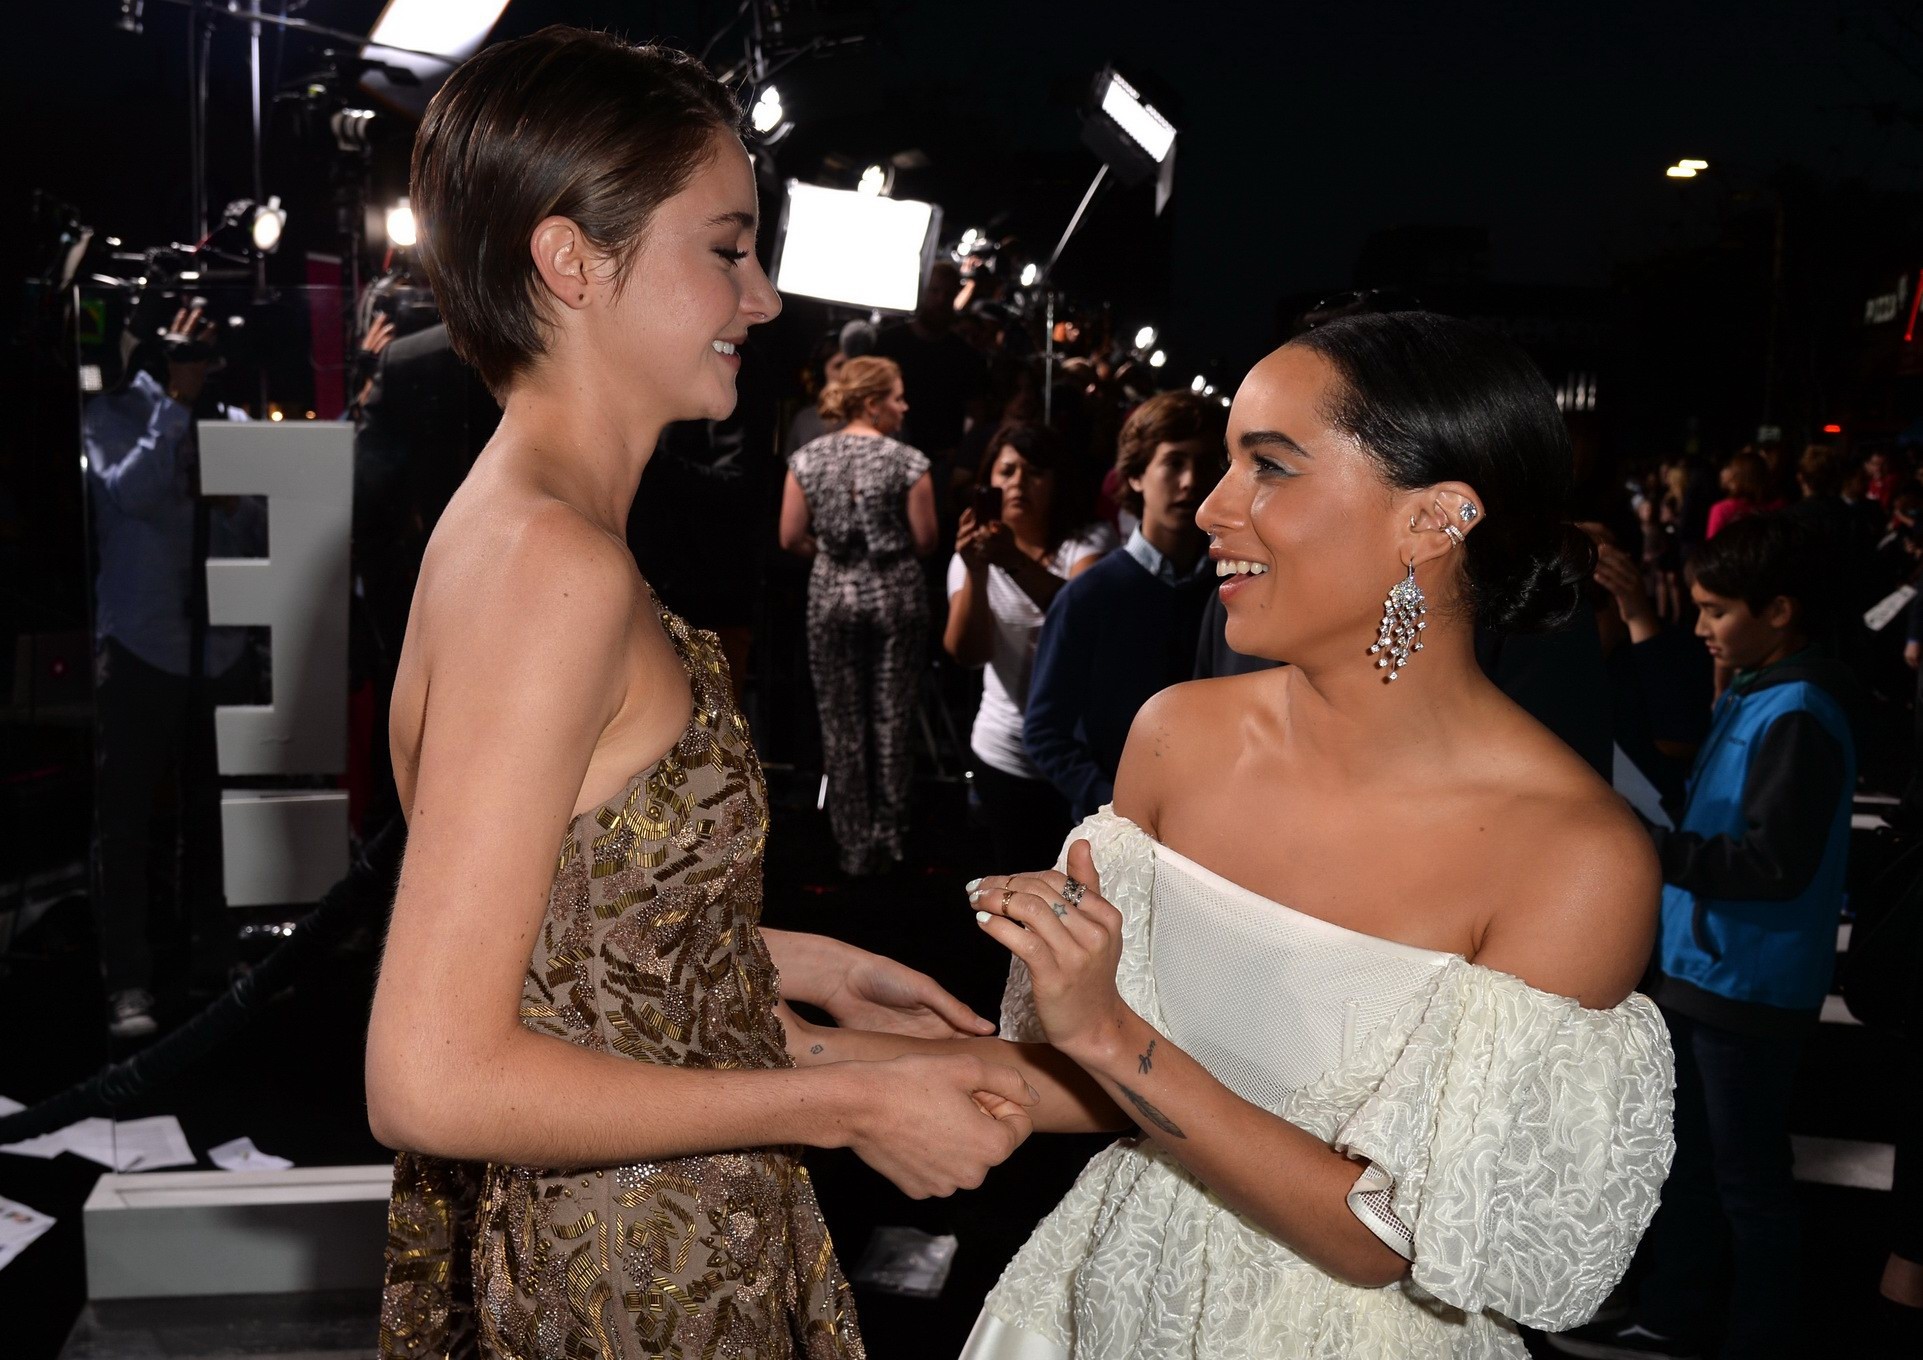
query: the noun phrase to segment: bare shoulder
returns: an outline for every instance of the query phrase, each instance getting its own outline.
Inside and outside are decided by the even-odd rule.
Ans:
[[[1115,810],[1153,833],[1161,806],[1193,775],[1212,771],[1211,778],[1220,775],[1220,755],[1256,703],[1266,701],[1282,678],[1274,673],[1264,673],[1190,681],[1165,688],[1146,701],[1133,720],[1115,780]]]
[[[553,498],[530,496],[462,507],[438,524],[424,558],[415,618],[437,636],[450,633],[492,655],[507,637],[549,639],[566,653],[618,643],[627,631],[641,583],[628,549],[572,507]],[[446,652],[436,645],[437,659]]]
[[[1505,864],[1481,867],[1499,891],[1473,961],[1514,975],[1538,989],[1578,999],[1587,1007],[1608,1008],[1626,998],[1644,973],[1655,937],[1661,890],[1660,869],[1649,834],[1627,804],[1580,760],[1561,747],[1568,760],[1551,765],[1508,798]]]

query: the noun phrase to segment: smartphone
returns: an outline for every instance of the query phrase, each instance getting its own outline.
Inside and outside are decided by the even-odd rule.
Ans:
[[[1003,507],[1003,490],[999,487],[988,485],[977,486],[973,494],[973,513],[976,524],[983,524],[1001,519]]]

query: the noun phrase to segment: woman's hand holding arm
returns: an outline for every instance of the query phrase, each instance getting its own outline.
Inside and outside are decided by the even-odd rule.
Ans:
[[[1049,1044],[1013,1043],[992,1037],[931,1040],[902,1034],[812,1025],[783,1005],[780,1010],[789,1053],[800,1068],[830,1064],[873,1064],[903,1057],[967,1056],[1017,1072],[1038,1099],[1024,1112],[1036,1131],[1058,1133],[1109,1132],[1127,1128],[1129,1121],[1087,1073]],[[976,1093],[980,1104],[985,1093]]]
[[[983,880],[978,896],[982,928],[1027,964],[1032,978],[1036,1011],[1053,1046],[1088,1072],[1138,1126],[1228,1203],[1279,1240],[1332,1275],[1368,1287],[1399,1280],[1408,1265],[1355,1217],[1346,1200],[1363,1168],[1316,1137],[1240,1098],[1127,1006],[1114,981],[1122,947],[1122,915],[1102,897],[1089,844],[1078,840],[1070,851],[1068,876],[1088,888],[1080,902],[1058,915],[1051,904],[1064,905],[1064,876],[1052,873]]]

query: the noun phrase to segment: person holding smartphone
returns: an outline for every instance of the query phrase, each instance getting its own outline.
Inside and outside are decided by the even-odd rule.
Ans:
[[[1040,863],[1053,854],[1070,826],[1069,805],[1027,757],[1022,732],[1030,676],[1044,614],[1059,590],[1117,544],[1111,527],[1092,518],[1092,500],[1075,486],[1065,442],[1046,426],[1013,422],[1001,428],[986,446],[971,507],[963,510],[947,578],[950,609],[943,640],[946,652],[962,665],[984,670],[983,693],[971,733],[974,775],[995,864]]]

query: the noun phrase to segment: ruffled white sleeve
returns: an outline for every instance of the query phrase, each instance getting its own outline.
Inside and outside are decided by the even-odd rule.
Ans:
[[[1665,1026],[1654,1004],[1639,994],[1604,1012],[1534,989],[1511,976],[1467,963],[1451,964],[1373,1094],[1343,1123],[1332,1143],[1393,1177],[1394,1215],[1413,1232],[1412,1283],[1438,1300],[1471,1313],[1487,1310],[1542,1330],[1562,1330],[1586,1322],[1621,1278],[1654,1212],[1672,1158],[1673,1058]]]
[[[1123,949],[1117,972],[1118,991],[1133,1010],[1154,1022],[1153,984],[1149,966],[1148,924],[1154,878],[1153,842],[1135,824],[1105,806],[1071,831],[1053,868],[1065,873],[1069,848],[1079,839],[1089,839],[1101,894],[1123,915]],[[1002,1002],[1000,1038],[1016,1042],[1046,1042],[1046,1035],[1035,1013],[1030,975],[1023,961],[1013,958]]]

